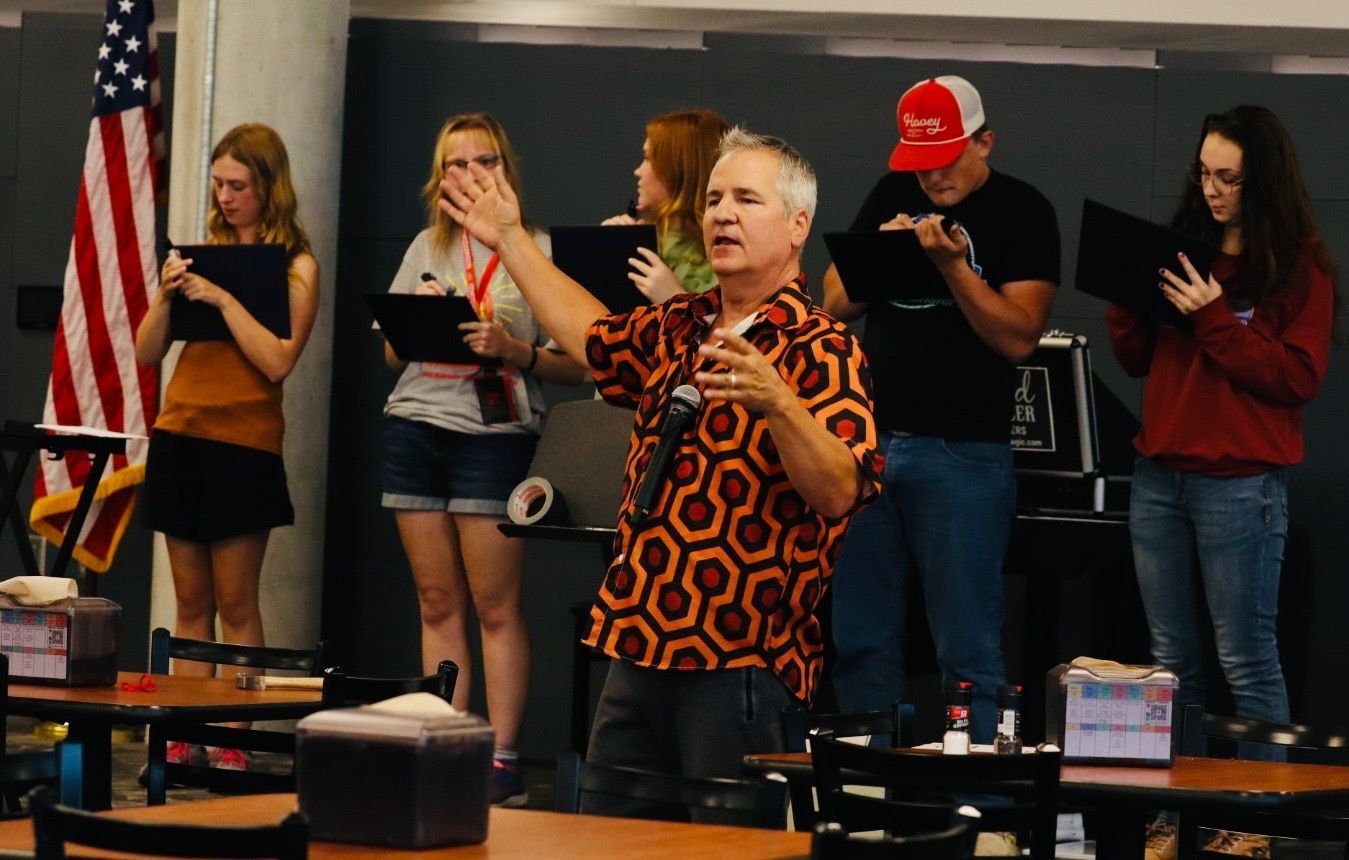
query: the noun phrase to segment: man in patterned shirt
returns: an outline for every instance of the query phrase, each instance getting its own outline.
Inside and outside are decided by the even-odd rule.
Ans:
[[[442,187],[444,208],[480,241],[495,249],[544,326],[571,356],[588,364],[605,400],[635,409],[614,557],[592,611],[593,625],[585,641],[614,658],[599,704],[590,744],[590,761],[696,776],[738,777],[743,754],[780,749],[779,711],[793,700],[809,704],[820,678],[823,645],[815,612],[851,513],[875,495],[880,472],[868,374],[859,345],[847,329],[811,304],[799,263],[815,207],[815,178],[807,162],[785,142],[736,129],[727,134],[709,181],[703,236],[719,287],[616,316],[546,260],[521,227],[515,197],[498,171],[454,169]],[[665,483],[648,517],[635,524],[630,512],[656,443],[672,390],[688,382],[700,387],[705,405],[678,446]],[[628,814],[645,811],[637,805],[589,802],[586,810]]]

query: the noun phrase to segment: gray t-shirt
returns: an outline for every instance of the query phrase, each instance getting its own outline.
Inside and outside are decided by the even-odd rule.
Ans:
[[[383,414],[426,423],[452,431],[477,434],[494,433],[539,434],[545,407],[537,379],[506,362],[498,372],[505,376],[507,390],[511,394],[519,420],[488,425],[483,423],[473,379],[481,370],[477,365],[458,365],[411,361],[402,373],[386,403]],[[424,271],[433,274],[439,284],[455,295],[466,295],[461,243],[457,238],[448,254],[434,249],[429,228],[415,236],[389,289],[393,293],[414,293]],[[498,265],[488,286],[496,319],[513,337],[541,347],[550,341],[504,266]],[[471,242],[476,273],[480,279],[493,252],[476,241]],[[546,255],[552,252],[547,233],[534,231],[533,238]],[[455,330],[446,336],[461,338],[463,333]]]

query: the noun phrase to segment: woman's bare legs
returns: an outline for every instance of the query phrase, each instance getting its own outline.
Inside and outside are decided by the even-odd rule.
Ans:
[[[212,578],[211,545],[165,535],[166,543],[175,591],[176,605],[175,636],[202,640],[214,640],[216,607]],[[175,661],[170,671],[176,674],[200,677],[211,677],[214,667],[209,664],[192,661]]]
[[[471,665],[466,632],[469,592],[459,548],[459,536],[454,517],[445,511],[395,510],[395,518],[411,569],[418,597],[421,622],[421,646],[423,674],[433,674],[441,660],[450,659],[460,666],[452,705],[467,712],[471,682]]]
[[[489,714],[499,748],[515,750],[523,716],[529,680],[529,642],[521,604],[522,541],[504,536],[496,527],[506,519],[489,515],[455,514],[454,519],[459,532],[461,555],[481,628],[484,671]]]

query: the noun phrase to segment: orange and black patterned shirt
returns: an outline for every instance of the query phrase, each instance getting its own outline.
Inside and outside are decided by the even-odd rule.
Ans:
[[[830,519],[809,508],[789,481],[763,415],[726,401],[706,401],[673,457],[666,485],[647,519],[635,529],[628,518],[641,478],[656,447],[670,393],[700,370],[716,371],[725,367],[696,354],[721,309],[720,287],[703,294],[677,296],[666,303],[599,320],[588,330],[587,356],[600,392],[607,401],[637,410],[626,463],[614,557],[591,613],[593,624],[585,643],[616,657],[659,669],[770,668],[799,700],[811,701],[822,669],[823,642],[814,611],[823,595],[850,515]],[[847,328],[811,304],[802,278],[783,287],[761,306],[743,336],[770,360],[810,413],[846,444],[861,467],[865,486],[857,508],[878,494],[883,462],[873,416],[870,378],[860,346]]]

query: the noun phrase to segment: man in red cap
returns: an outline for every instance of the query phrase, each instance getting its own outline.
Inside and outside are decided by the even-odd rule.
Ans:
[[[877,422],[886,461],[882,498],[853,518],[836,567],[833,628],[839,657],[833,677],[841,709],[851,712],[883,708],[904,695],[903,629],[908,578],[919,576],[944,680],[974,682],[973,740],[986,743],[993,739],[995,690],[1005,680],[1002,653],[1002,566],[1015,511],[1015,482],[1009,442],[1014,367],[1036,349],[1056,292],[1060,263],[1058,224],[1051,203],[1029,184],[991,169],[987,162],[994,143],[977,89],[961,77],[946,76],[922,81],[903,94],[896,109],[900,140],[889,160],[890,173],[879,180],[856,217],[851,230],[911,230],[937,273],[895,269],[893,279],[945,284],[922,298],[853,303],[833,266],[824,277],[825,309],[845,322],[866,315],[863,345],[873,373]]]

